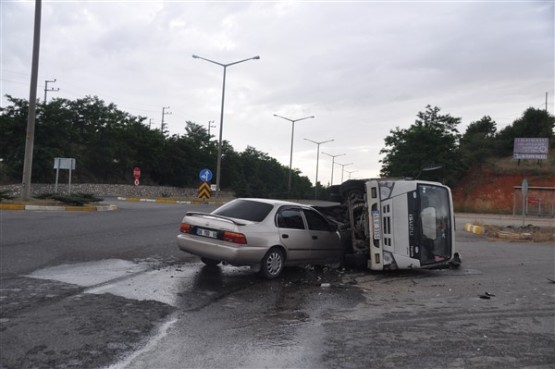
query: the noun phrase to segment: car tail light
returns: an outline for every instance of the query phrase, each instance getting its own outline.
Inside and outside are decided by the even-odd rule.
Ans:
[[[246,244],[247,242],[246,238],[244,234],[234,232],[224,231],[223,233],[222,240],[239,244]]]
[[[181,223],[180,228],[180,232],[183,233],[192,233],[192,226],[190,224],[186,223]]]

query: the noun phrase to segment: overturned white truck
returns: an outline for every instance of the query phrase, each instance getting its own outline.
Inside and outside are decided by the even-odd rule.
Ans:
[[[337,223],[345,241],[346,260],[360,264],[362,261],[370,270],[459,267],[461,261],[455,246],[455,225],[452,198],[450,189],[441,183],[413,180],[387,179],[368,179],[364,180],[350,180],[331,188],[333,200],[341,203],[341,205],[328,207],[318,205],[316,208]]]

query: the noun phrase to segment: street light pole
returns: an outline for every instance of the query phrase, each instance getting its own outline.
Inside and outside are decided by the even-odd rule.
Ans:
[[[345,166],[351,165],[354,163],[349,163],[345,164],[335,163],[341,166],[342,167],[341,182],[342,183],[343,183],[344,169]]]
[[[290,162],[289,167],[288,188],[288,193],[292,192],[291,191],[292,166],[293,151],[294,129],[295,122],[296,122],[307,119],[316,118],[313,116],[309,116],[297,119],[292,119],[275,114],[273,116],[277,117],[290,121],[292,124],[291,142],[290,149]]]
[[[329,156],[332,157],[332,164],[331,179],[330,186],[333,185],[334,171],[335,157],[346,155],[345,153],[334,155],[332,155],[328,153],[323,152],[321,153]]]
[[[319,152],[320,154],[319,148],[321,144],[334,141],[334,139],[332,139],[324,141],[315,141],[305,138],[305,140],[313,143],[317,145],[317,158],[316,169],[315,188],[315,199],[317,199],[318,178],[319,158]]]
[[[221,164],[222,150],[223,123],[224,111],[225,91],[226,79],[226,75],[227,67],[244,62],[251,60],[257,60],[261,57],[257,56],[226,64],[221,63],[196,55],[191,56],[196,59],[201,59],[208,62],[218,65],[224,68],[223,75],[222,96],[220,117],[219,138],[217,163],[216,176],[216,187],[217,195],[220,195]]]
[[[355,170],[351,171],[346,171],[349,175],[349,179],[351,179],[351,174],[356,172],[359,170]]]

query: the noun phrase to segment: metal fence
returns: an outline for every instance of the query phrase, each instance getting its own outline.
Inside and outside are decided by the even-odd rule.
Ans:
[[[528,192],[526,198],[523,198],[522,186],[513,186],[513,215],[518,215],[522,214],[546,217],[555,217],[555,187],[546,187],[532,186],[528,187]]]

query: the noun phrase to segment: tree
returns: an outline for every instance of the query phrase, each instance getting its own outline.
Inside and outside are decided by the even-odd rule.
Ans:
[[[150,129],[145,123],[146,118],[133,116],[118,109],[115,104],[108,104],[97,97],[88,96],[77,100],[54,99],[37,107],[33,172],[33,183],[52,183],[54,178],[53,162],[55,157],[71,157],[76,159],[77,170],[72,174],[74,183],[132,183],[132,169],[136,166],[141,168],[141,182],[147,184],[189,187],[197,187],[199,183],[198,172],[204,168],[215,169],[217,154],[217,142],[212,140],[205,128],[187,120],[184,135],[175,134],[169,137],[157,129]],[[293,178],[295,194],[288,194],[285,188],[288,169],[274,159],[250,146],[242,153],[236,152],[228,141],[223,141],[222,146],[222,189],[230,191],[236,190],[241,196],[275,197],[292,196],[309,196],[311,185],[307,177],[301,177],[299,172],[295,171]],[[7,96],[9,103],[6,107],[0,108],[0,178],[4,183],[20,182],[23,164],[28,101]]]
[[[489,116],[484,116],[481,120],[470,123],[460,140],[460,151],[466,167],[470,167],[474,164],[482,164],[487,158],[492,156],[495,151],[496,122],[492,120]]]
[[[523,114],[523,116],[514,121],[511,125],[506,127],[496,136],[497,148],[497,154],[500,156],[508,156],[512,154],[514,142],[514,138],[549,138],[553,148],[554,144],[554,139],[555,117],[544,110],[537,109],[529,107]]]
[[[449,183],[453,181],[460,173],[460,161],[458,155],[458,143],[460,136],[457,129],[460,119],[447,114],[440,114],[440,108],[427,105],[425,112],[419,112],[414,124],[407,129],[396,128],[390,131],[390,135],[385,138],[385,147],[379,152],[385,155],[382,161],[381,175],[387,177],[407,177],[427,179],[439,179],[436,173],[427,172],[426,169],[433,167],[441,169],[440,175]]]
[[[8,180],[14,178],[21,179],[23,168],[25,142],[26,124],[28,112],[28,103],[26,100],[14,98],[9,95],[5,95],[10,104],[5,107],[0,107],[0,158],[3,160],[0,162],[3,178]]]

